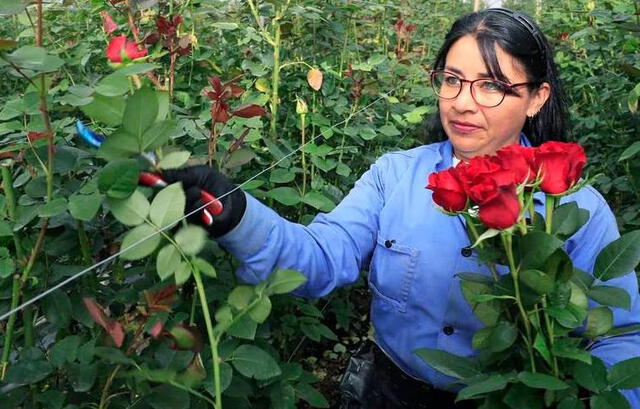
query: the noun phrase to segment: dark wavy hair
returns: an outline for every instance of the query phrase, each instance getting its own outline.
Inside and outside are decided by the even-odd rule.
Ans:
[[[534,118],[528,118],[522,130],[535,147],[548,140],[566,141],[567,137],[568,110],[553,57],[553,51],[545,36],[535,22],[527,14],[502,9],[489,9],[465,15],[456,20],[447,35],[435,59],[434,69],[444,69],[446,56],[453,44],[463,36],[470,35],[476,39],[488,73],[494,78],[503,81],[507,81],[498,63],[495,48],[496,44],[516,59],[523,66],[528,82],[534,83],[528,87],[533,91],[543,82],[550,83],[550,96]],[[431,118],[430,133],[435,132],[441,139],[447,139],[438,113]]]

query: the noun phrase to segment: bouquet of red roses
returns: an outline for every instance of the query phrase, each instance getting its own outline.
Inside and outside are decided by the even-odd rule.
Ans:
[[[420,349],[415,352],[436,370],[458,379],[463,386],[456,399],[477,399],[481,409],[506,408],[542,408],[577,409],[585,407],[586,400],[593,409],[629,409],[629,404],[619,390],[640,387],[640,357],[622,361],[608,369],[601,360],[589,352],[589,348],[600,339],[638,330],[638,328],[613,328],[612,307],[630,309],[631,299],[624,289],[602,283],[627,274],[640,262],[640,231],[631,232],[605,246],[597,256],[592,274],[576,269],[564,246],[565,242],[589,220],[589,211],[568,200],[561,204],[561,198],[582,189],[587,182],[580,179],[587,158],[582,147],[575,143],[547,142],[536,148],[513,145],[502,148],[493,156],[476,157],[455,167],[429,175],[427,188],[433,191],[433,201],[451,216],[463,216],[469,236],[482,261],[488,265],[491,276],[479,273],[460,273],[462,290],[474,313],[485,326],[473,336],[472,345],[479,352],[476,357],[459,357],[437,349]],[[537,213],[533,196],[544,197],[544,210]]]

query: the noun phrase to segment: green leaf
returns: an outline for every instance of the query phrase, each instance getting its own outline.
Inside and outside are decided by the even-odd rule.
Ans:
[[[28,45],[19,48],[5,57],[14,64],[25,69],[40,72],[52,72],[57,70],[65,63],[59,56],[48,54],[44,48]]]
[[[442,350],[425,348],[423,349],[418,349],[414,351],[422,360],[435,369],[445,375],[456,378],[464,379],[473,377],[479,374],[479,372],[474,361],[470,358],[457,356]]]
[[[393,125],[385,125],[381,127],[380,126],[379,131],[385,135],[390,137],[397,136],[401,135],[400,131]]]
[[[573,377],[579,385],[589,390],[597,393],[604,390],[607,386],[607,369],[602,361],[593,355],[591,365],[581,361],[577,361],[574,365],[573,370]]]
[[[517,327],[513,323],[505,321],[500,321],[493,328],[489,336],[488,343],[490,350],[494,352],[502,351],[510,347],[515,341],[517,337]]]
[[[592,361],[592,357],[590,353],[583,348],[579,346],[580,340],[576,339],[564,338],[559,338],[554,342],[553,349],[553,353],[558,357],[581,361],[591,366]]]
[[[272,183],[289,183],[295,179],[295,173],[288,169],[283,169],[277,168],[279,169],[273,169],[268,180]]]
[[[7,383],[24,384],[32,384],[44,379],[54,370],[48,362],[41,360],[20,360],[9,367],[4,381]]]
[[[181,186],[180,182],[174,183],[162,189],[156,196],[151,204],[150,213],[150,218],[153,223],[160,228],[163,228],[176,222],[183,217],[186,203],[186,198]]]
[[[628,359],[614,364],[610,369],[608,377],[609,384],[612,389],[632,389],[640,387],[640,357]]]
[[[14,273],[15,269],[15,264],[8,249],[4,247],[0,247],[0,278],[5,278],[10,276]]]
[[[487,283],[474,281],[464,281],[460,283],[464,297],[471,306],[473,312],[484,325],[488,327],[492,327],[496,324],[499,317],[501,309],[499,300],[478,303],[473,300],[478,296],[484,294],[490,291],[490,287]]]
[[[546,361],[547,363],[551,364],[552,362],[551,355],[548,347],[544,337],[540,332],[537,332],[535,338],[533,346],[535,350],[537,350]]]
[[[167,384],[163,384],[153,389],[151,393],[145,400],[155,409],[175,409],[190,408],[190,393],[184,390]]]
[[[422,122],[424,115],[432,111],[434,109],[430,106],[420,106],[407,113],[404,114],[406,121],[412,124],[417,124]]]
[[[591,397],[589,405],[590,409],[631,409],[630,405],[624,396],[618,391],[608,391]]]
[[[547,294],[553,291],[555,283],[552,277],[539,270],[529,269],[521,271],[519,276],[520,280],[530,288],[534,290],[537,294],[543,295]]]
[[[64,198],[56,198],[41,206],[38,213],[39,217],[48,218],[64,213],[67,209],[67,200]]]
[[[118,221],[128,226],[136,226],[144,222],[149,213],[150,205],[147,199],[139,190],[135,190],[127,199],[108,199],[107,202],[111,212]]]
[[[132,63],[128,65],[118,69],[116,72],[121,75],[135,75],[145,73],[152,70],[160,68],[160,66],[156,64],[148,63]]]
[[[190,255],[196,255],[201,251],[205,244],[208,234],[202,227],[195,225],[187,225],[179,230],[174,237],[175,240],[185,254]]]
[[[157,247],[160,243],[162,237],[157,232],[155,228],[146,224],[142,224],[129,231],[125,236],[120,249],[125,251],[119,256],[123,259],[128,260],[135,260],[143,258],[151,254]]]
[[[631,145],[627,148],[623,152],[618,160],[618,161],[622,161],[627,160],[631,158],[637,154],[640,150],[640,141],[636,141]]]
[[[103,78],[97,83],[95,88],[96,92],[102,95],[109,97],[113,97],[120,96],[128,92],[130,88],[130,82],[128,78],[118,72],[115,72],[108,75]]]
[[[272,305],[270,300],[268,296],[262,296],[259,300],[256,305],[251,308],[248,313],[252,320],[258,323],[262,323],[266,320],[269,315],[271,311]]]
[[[583,335],[590,338],[594,338],[607,332],[613,327],[613,313],[608,307],[596,307],[588,312],[586,328]]]
[[[224,161],[223,167],[226,169],[232,169],[243,165],[253,160],[256,156],[255,152],[250,148],[242,148],[233,152],[225,162]]]
[[[57,329],[63,329],[69,326],[71,319],[71,315],[72,309],[71,302],[67,294],[62,291],[56,291],[43,299],[42,304],[44,313],[48,321]]]
[[[93,101],[86,105],[80,107],[83,113],[93,120],[99,122],[103,123],[111,127],[116,127],[121,125],[125,107],[125,99],[118,97],[109,97],[98,94],[93,94]],[[108,141],[111,136],[106,138]]]
[[[492,375],[479,382],[472,384],[460,390],[457,396],[456,401],[464,400],[473,398],[479,395],[482,395],[491,392],[502,390],[506,387],[508,380],[504,375],[496,374],[497,375]]]
[[[178,249],[172,244],[166,244],[159,252],[156,261],[156,269],[159,276],[162,281],[173,275],[176,270],[180,264],[181,260],[181,256]]]
[[[192,271],[189,264],[183,261],[181,261],[175,271],[174,276],[175,274],[175,279],[176,285],[181,285],[185,283],[191,276]]]
[[[109,161],[115,161],[119,159],[129,158],[130,157],[138,154],[139,149],[138,142],[135,137],[124,130],[123,128],[120,128],[106,138],[105,142],[98,148],[97,156],[105,159]]]
[[[528,269],[543,269],[543,267],[548,258],[558,249],[562,247],[563,241],[554,236],[544,233],[545,232],[534,231],[520,238],[518,247],[519,252],[522,256],[521,267],[523,270]]]
[[[552,234],[553,234],[563,239],[569,238],[571,236],[586,223],[589,218],[589,210],[579,208],[576,202],[572,201],[561,205],[554,209],[553,216]]]
[[[215,268],[207,261],[199,257],[192,258],[192,263],[194,267],[198,269],[198,271],[206,276],[213,278],[217,276]]]
[[[294,270],[280,269],[273,273],[269,278],[267,288],[267,294],[284,294],[292,291],[307,281],[307,278],[301,273]]]
[[[557,409],[585,409],[585,405],[584,404],[581,400],[576,397],[572,396],[570,396],[561,400],[557,407]]]
[[[594,268],[594,276],[600,280],[605,281],[628,274],[640,263],[640,229],[626,234],[608,244],[597,256]]]
[[[587,292],[588,297],[603,305],[627,309],[629,311],[631,307],[631,300],[629,295],[624,289],[611,286],[597,285],[590,288],[588,294]]]
[[[116,348],[110,347],[96,347],[94,352],[96,356],[102,360],[112,364],[131,365],[135,365],[135,361],[124,354],[124,352]]]
[[[89,221],[93,219],[97,213],[104,199],[103,195],[99,193],[95,193],[87,195],[74,195],[70,197],[67,207],[71,215],[78,220]]]
[[[117,160],[106,165],[98,174],[98,188],[109,197],[115,199],[124,199],[130,196],[136,190],[138,183],[138,177],[139,169],[136,160]]]
[[[60,368],[67,362],[73,362],[76,358],[76,353],[81,341],[80,337],[76,335],[72,335],[64,338],[56,343],[49,351],[49,360],[56,368]]]
[[[86,392],[90,390],[94,383],[97,375],[97,363],[73,363],[68,366],[68,376],[72,387],[75,392]]]
[[[329,403],[325,397],[316,389],[310,385],[305,383],[298,383],[295,388],[295,392],[299,397],[307,402],[311,407],[318,408],[330,408]]]
[[[142,151],[146,152],[161,147],[167,143],[171,135],[171,133],[175,131],[177,124],[176,120],[172,119],[166,119],[154,123],[144,134],[142,138]]]
[[[233,351],[227,361],[230,361],[238,372],[247,377],[259,380],[266,380],[280,375],[281,371],[276,361],[265,351],[253,345],[241,345]]]
[[[288,206],[292,206],[298,204],[302,200],[298,191],[290,187],[279,187],[271,190],[267,193],[270,197],[283,204]]]
[[[526,385],[530,387],[539,389],[556,390],[561,390],[565,389],[569,387],[569,385],[563,381],[553,376],[540,373],[536,373],[524,371],[518,374],[518,379]]]
[[[251,340],[255,339],[258,324],[254,321],[247,315],[246,315],[235,321],[227,330],[228,334],[234,337]]]
[[[306,193],[302,199],[303,202],[323,212],[330,212],[335,207],[335,203],[331,200],[321,193],[317,191],[311,191]]]
[[[123,117],[123,126],[126,131],[135,137],[138,141],[140,149],[139,152],[143,153],[143,135],[152,125],[157,117],[159,108],[158,99],[155,92],[150,87],[144,87],[137,90],[132,96],[128,98]]]
[[[255,292],[252,286],[245,285],[241,285],[234,288],[229,294],[227,298],[227,302],[232,306],[238,310],[244,310],[249,304],[255,296]]]
[[[174,151],[176,152],[171,152],[163,157],[159,162],[157,166],[161,169],[173,169],[178,168],[185,164],[188,160],[191,154],[190,152],[186,151]]]

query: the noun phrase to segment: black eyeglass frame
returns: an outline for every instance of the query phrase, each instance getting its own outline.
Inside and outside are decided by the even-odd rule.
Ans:
[[[470,83],[470,92],[474,101],[479,105],[489,108],[495,107],[501,104],[507,94],[512,95],[519,95],[515,92],[514,88],[525,85],[538,85],[540,82],[526,82],[511,84],[500,80],[489,78],[480,78],[472,80],[463,79],[458,75],[449,71],[440,69],[442,70],[430,70],[430,79],[431,85],[436,95],[440,98],[447,100],[452,100],[458,97],[462,91],[462,84],[466,83]],[[504,87],[504,92],[502,93],[502,97],[499,102],[494,105],[486,105],[479,102],[478,101],[474,93],[474,89],[473,84],[479,81],[489,81],[498,83]],[[456,95],[452,97],[444,97],[439,94],[434,82],[434,77],[441,73],[445,73],[455,77],[459,80],[461,84]]]

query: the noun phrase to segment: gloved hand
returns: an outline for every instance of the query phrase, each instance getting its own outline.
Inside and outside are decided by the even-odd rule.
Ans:
[[[168,183],[182,182],[186,197],[186,212],[189,213],[205,204],[201,199],[200,190],[203,189],[218,198],[236,188],[223,174],[205,165],[199,165],[180,169],[164,170],[161,177]],[[246,208],[246,198],[244,193],[240,188],[220,199],[223,206],[222,213],[214,217],[211,226],[204,226],[213,237],[219,237],[229,232],[239,223],[243,216]],[[192,223],[203,225],[199,211],[187,218]]]

